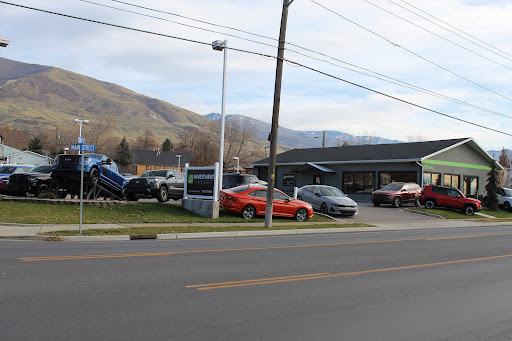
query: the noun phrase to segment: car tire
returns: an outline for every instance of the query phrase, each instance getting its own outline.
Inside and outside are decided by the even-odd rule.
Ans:
[[[463,212],[464,214],[469,216],[474,215],[475,211],[475,209],[473,205],[466,205],[465,207],[464,205]]]
[[[38,186],[37,193],[37,197],[44,192],[49,192],[50,190],[47,184],[42,184]]]
[[[435,206],[435,202],[431,199],[427,199],[425,202],[425,208],[430,209],[434,209],[436,205]]]
[[[162,185],[158,191],[157,196],[157,200],[160,202],[164,202],[168,201],[168,192],[167,187],[163,186]]]
[[[416,198],[414,202],[415,206],[415,207],[419,207],[420,205],[420,199],[418,198]]]
[[[401,206],[401,198],[398,196],[397,196],[393,199],[392,204],[392,206],[395,208],[397,208]]]
[[[377,207],[381,205],[381,203],[380,202],[372,201],[373,205]]]
[[[328,212],[327,204],[326,203],[322,203],[320,207],[320,212],[324,214],[327,214]]]
[[[302,197],[301,196],[297,196],[297,197],[298,200],[302,200]]]
[[[295,218],[296,220],[301,222],[307,220],[308,218],[308,213],[306,209],[302,208],[301,208],[299,209],[298,209],[295,215]]]
[[[511,210],[511,206],[509,202],[505,202],[503,205],[503,210],[507,211],[508,212],[512,211]]]
[[[242,210],[241,214],[243,218],[248,219],[253,219],[256,215],[256,211],[254,207],[252,206],[245,206]]]
[[[99,182],[99,170],[97,168],[93,168],[90,172],[89,178],[91,183],[95,185],[96,184]]]

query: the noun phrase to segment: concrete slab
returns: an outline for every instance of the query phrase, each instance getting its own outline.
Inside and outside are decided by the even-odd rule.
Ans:
[[[186,233],[176,233],[176,239],[184,239],[201,238],[205,238],[226,237],[236,237],[238,232],[234,231],[227,231],[225,232],[208,232]]]
[[[106,235],[104,236],[66,236],[60,237],[63,239],[67,241],[80,242],[88,242],[93,241],[91,242],[106,241],[129,241],[130,239],[129,235]]]
[[[157,234],[157,239],[177,239],[177,234],[175,233],[168,233],[164,234]]]

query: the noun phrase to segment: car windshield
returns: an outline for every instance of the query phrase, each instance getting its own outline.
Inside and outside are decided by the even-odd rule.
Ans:
[[[31,172],[46,173],[50,173],[52,168],[52,166],[37,166],[32,168],[28,171]]]
[[[102,154],[83,154],[86,156],[90,158],[97,159],[97,160],[101,160],[103,156]]]
[[[396,184],[390,183],[392,184],[389,184],[383,188],[381,189],[385,190],[389,190],[394,191],[400,190],[403,186],[403,184]]]
[[[5,174],[11,174],[15,171],[16,167],[14,166],[0,166],[0,173]]]
[[[319,189],[322,196],[342,197],[345,197],[345,195],[342,191],[337,188],[333,187],[320,187]]]
[[[504,191],[506,196],[508,197],[512,197],[512,189],[507,188],[503,188]]]
[[[153,171],[148,171],[142,174],[141,177],[145,178],[146,177],[165,177],[167,172],[166,170],[151,170]]]

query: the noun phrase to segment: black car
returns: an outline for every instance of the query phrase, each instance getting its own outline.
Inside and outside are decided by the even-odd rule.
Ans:
[[[126,186],[126,196],[128,201],[134,201],[140,198],[157,198],[159,202],[166,202],[170,198],[175,200],[183,198],[184,188],[184,177],[182,173],[176,170],[165,169],[161,170],[153,170],[145,172],[139,177],[130,179]]]
[[[27,172],[14,174],[11,175],[7,184],[7,192],[11,195],[29,196],[30,195],[38,196],[42,193],[51,189],[51,177],[52,165],[43,165],[31,168]]]
[[[255,184],[266,185],[267,183],[259,179],[254,175],[250,174],[228,173],[223,175],[222,184],[222,189],[227,189],[243,185]]]

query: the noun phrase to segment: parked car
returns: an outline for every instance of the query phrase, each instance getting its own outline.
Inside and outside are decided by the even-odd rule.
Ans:
[[[325,214],[356,215],[358,212],[357,203],[346,195],[339,189],[335,187],[323,185],[307,185],[300,188],[297,193],[297,199],[311,204],[313,208]]]
[[[182,173],[176,170],[165,169],[161,170],[153,170],[145,172],[141,176],[130,179],[126,186],[126,192],[127,200],[132,201],[136,200],[139,198],[157,198],[159,202],[166,202],[169,198],[176,199],[180,199],[183,197],[184,189],[184,177]]]
[[[126,179],[119,173],[117,165],[112,159],[104,155],[91,153],[84,155],[84,182],[88,184],[97,184],[106,188],[119,196],[123,195]],[[62,154],[56,157],[52,170],[52,180],[56,182],[57,186],[79,185],[81,174],[81,155],[75,154]]]
[[[432,185],[425,185],[421,195],[420,200],[422,204],[424,204],[427,209],[432,209],[436,207],[442,207],[453,208],[462,210],[465,215],[472,215],[476,212],[481,210],[482,206],[480,200],[468,198],[456,188]]]
[[[420,203],[419,200],[421,193],[421,187],[415,183],[395,182],[389,184],[382,188],[372,193],[372,201],[373,205],[378,206],[382,204],[390,204],[396,208],[400,207],[404,203],[413,203],[418,207]]]
[[[42,166],[37,166],[30,169],[24,173],[12,174],[7,185],[7,192],[11,195],[19,195],[24,196],[33,195],[37,197],[41,193],[45,191],[50,191],[51,187],[51,177],[52,165],[40,165]]]
[[[250,174],[228,173],[223,175],[222,184],[222,189],[227,189],[243,185],[255,184],[266,185],[266,182],[259,179],[254,175]]]
[[[508,211],[512,211],[512,189],[508,188],[500,187],[499,186],[496,192],[499,205],[503,210]],[[483,200],[484,204],[487,204],[487,195]]]
[[[7,192],[7,185],[9,181],[9,177],[13,174],[23,173],[27,171],[32,168],[33,168],[33,166],[23,165],[9,165],[5,164],[7,165],[0,165],[0,193],[2,194],[6,194]]]
[[[247,219],[251,219],[258,215],[265,215],[266,206],[267,188],[264,186],[251,184],[236,187],[229,189],[224,189],[220,191],[220,206],[228,211],[240,214]],[[303,221],[312,218],[313,214],[313,209],[310,204],[300,200],[294,199],[275,188],[273,206],[273,216],[292,217],[299,221]]]

